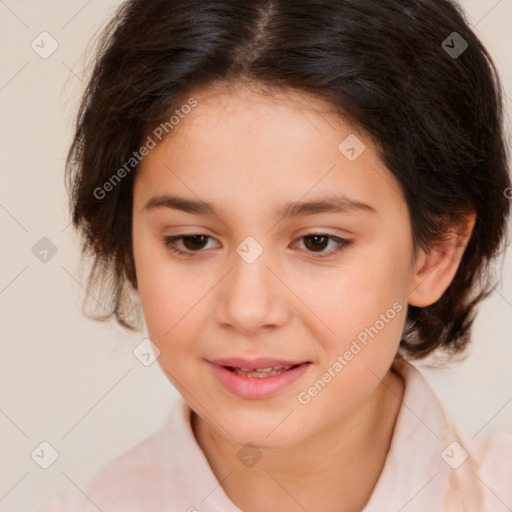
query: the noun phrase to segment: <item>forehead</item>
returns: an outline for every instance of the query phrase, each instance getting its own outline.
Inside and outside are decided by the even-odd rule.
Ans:
[[[400,187],[378,157],[376,149],[371,140],[358,128],[341,117],[329,103],[302,92],[290,90],[263,91],[241,86],[225,89],[217,87],[195,92],[190,95],[198,103],[186,114],[181,116],[179,121],[165,138],[142,160],[138,170],[136,183],[149,194],[174,193],[177,187],[189,197],[198,196],[219,203],[246,199],[246,206],[255,207],[258,200],[270,200],[277,203],[295,201],[340,192],[366,203],[386,202],[390,196],[400,196]]]
[[[332,132],[346,131],[363,137],[358,127],[351,125],[345,121],[332,105],[325,101],[301,91],[290,89],[272,89],[264,86],[234,84],[224,87],[217,85],[191,93],[197,104],[190,112],[183,116],[163,142],[168,145],[201,142],[203,147],[220,146],[224,149],[229,147],[233,151],[248,151],[258,149],[257,144],[261,143],[278,145],[284,142],[298,142],[305,137],[311,140],[312,132],[316,132],[316,137],[325,137],[327,129]],[[296,147],[294,153],[306,150],[308,147]],[[275,153],[274,158],[280,156]]]

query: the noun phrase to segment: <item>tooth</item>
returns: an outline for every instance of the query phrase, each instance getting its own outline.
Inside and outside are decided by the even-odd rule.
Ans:
[[[278,367],[274,367],[269,369],[268,368],[262,369],[256,369],[256,371],[250,369],[248,370],[239,368],[235,368],[234,371],[237,374],[241,376],[250,377],[263,378],[272,376],[277,375],[291,368],[291,366],[282,366]],[[270,370],[268,371],[260,371],[262,370]]]
[[[291,368],[291,366],[274,366],[276,367],[258,368],[247,368],[233,367],[235,371],[239,370],[243,372],[257,372],[266,373],[277,370],[287,370]]]

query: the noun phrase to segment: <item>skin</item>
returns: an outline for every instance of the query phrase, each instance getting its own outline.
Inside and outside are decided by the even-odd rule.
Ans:
[[[465,229],[428,253],[420,251],[415,261],[408,210],[398,182],[379,159],[371,140],[318,99],[291,91],[262,95],[257,89],[241,85],[193,92],[198,104],[141,163],[133,187],[133,244],[138,291],[151,340],[160,349],[159,364],[193,410],[192,427],[197,440],[228,497],[243,511],[312,510],[360,511],[367,502],[383,468],[405,385],[392,368],[405,321],[407,303],[422,306],[434,303],[452,281],[475,220],[469,215]],[[207,360],[234,357],[269,357],[313,362],[299,380],[268,399],[244,399],[229,392],[216,379]],[[365,328],[371,326],[397,302],[403,309],[306,405],[296,398],[318,380]],[[342,193],[372,206],[376,213],[360,211],[317,213],[275,220],[273,210],[287,202],[311,200]],[[173,195],[219,204],[220,214],[193,214],[164,207],[144,208],[151,197]],[[196,234],[211,236],[199,244],[176,241],[176,246],[194,257],[180,256],[166,247],[163,237]],[[352,162],[337,147],[351,133],[365,143],[365,151]],[[262,246],[263,253],[249,265],[235,250],[250,235]],[[262,457],[248,468],[236,454],[249,441]],[[338,243],[301,238],[318,232],[354,241],[334,254]]]

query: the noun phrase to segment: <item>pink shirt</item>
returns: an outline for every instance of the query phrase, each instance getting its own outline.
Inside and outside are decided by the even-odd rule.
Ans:
[[[405,382],[404,397],[395,426],[391,445],[381,475],[363,512],[510,512],[512,508],[512,432],[497,431],[492,437],[481,460],[477,463],[470,454],[466,460],[466,451],[454,431],[446,423],[440,404],[430,387],[415,367],[407,362],[396,367]],[[80,486],[83,492],[73,487],[62,493],[38,512],[190,512],[242,512],[230,500],[216,478],[194,436],[190,422],[190,408],[180,396],[174,405],[164,426],[150,437],[109,463],[85,484]]]

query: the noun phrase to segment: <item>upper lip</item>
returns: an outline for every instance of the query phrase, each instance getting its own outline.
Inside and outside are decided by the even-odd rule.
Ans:
[[[238,368],[254,369],[259,368],[269,368],[283,366],[293,366],[308,362],[309,361],[284,360],[265,358],[248,359],[238,358],[224,358],[222,359],[209,360],[210,363],[222,366],[228,366]]]

